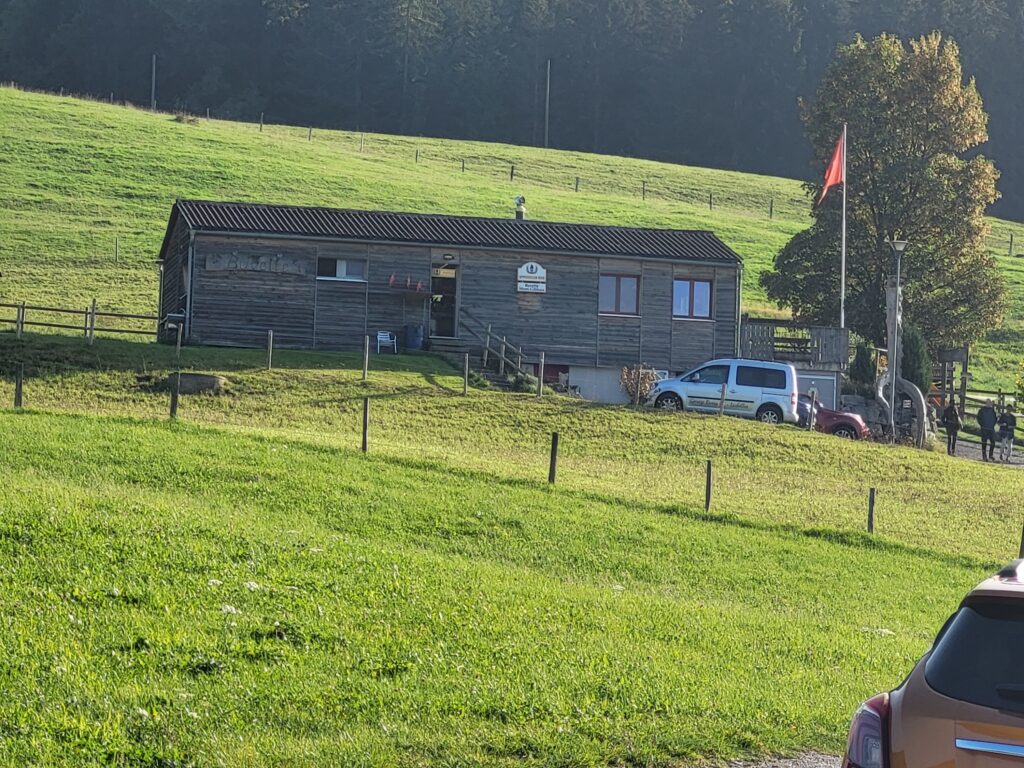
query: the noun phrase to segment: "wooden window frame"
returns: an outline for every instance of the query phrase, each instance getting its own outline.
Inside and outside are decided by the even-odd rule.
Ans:
[[[641,279],[641,274],[603,272],[599,274],[599,299],[598,314],[601,316],[624,317],[641,317],[640,307]],[[603,278],[615,278],[615,311],[603,311],[600,307],[600,280]],[[636,312],[626,312],[621,310],[622,302],[622,278],[632,279],[636,281],[635,301],[636,307]]]
[[[672,281],[672,319],[680,320],[714,321],[715,281],[709,278],[674,277]],[[709,287],[708,315],[694,315],[695,285],[698,283],[707,283]],[[688,314],[682,315],[675,313],[675,287],[678,282],[689,282]]]
[[[367,279],[366,275],[368,266],[366,260],[356,258],[356,259],[341,257],[317,256],[317,273],[316,280],[321,281],[347,282],[356,283],[366,283]],[[363,277],[337,276],[338,262],[346,262],[346,272],[348,272],[348,263],[360,263],[363,267]],[[322,276],[319,274],[320,268],[320,261],[327,261],[325,260],[335,261],[335,276]]]

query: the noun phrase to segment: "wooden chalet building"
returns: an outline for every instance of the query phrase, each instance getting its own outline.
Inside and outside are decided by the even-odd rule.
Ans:
[[[162,341],[173,341],[177,331],[166,326],[182,324],[185,343],[262,347],[271,329],[277,346],[331,350],[359,350],[365,338],[387,330],[417,346],[451,352],[477,348],[486,328],[531,363],[545,351],[547,378],[565,377],[587,397],[608,401],[621,399],[618,382],[621,367],[642,362],[657,369],[679,373],[709,359],[737,355],[739,342],[741,259],[711,232],[630,228],[535,221],[180,200],[173,207],[161,252],[160,316],[165,319]]]

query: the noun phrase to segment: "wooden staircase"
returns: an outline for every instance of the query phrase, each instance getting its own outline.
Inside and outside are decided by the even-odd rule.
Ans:
[[[465,354],[470,354],[470,368],[488,380],[493,388],[504,391],[511,391],[509,378],[518,374],[534,375],[533,361],[529,360],[522,347],[492,331],[491,326],[484,324],[465,310],[460,310],[460,328],[465,337],[456,339],[431,338],[429,348],[431,352],[444,358],[461,371],[465,363]]]

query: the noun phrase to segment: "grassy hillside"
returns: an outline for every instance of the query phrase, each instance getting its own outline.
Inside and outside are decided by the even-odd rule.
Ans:
[[[809,223],[807,199],[797,181],[628,159],[500,145],[366,134],[361,153],[359,133],[317,130],[309,142],[307,129],[200,120],[197,124],[178,123],[173,117],[99,103],[0,89],[0,170],[5,186],[0,205],[0,301],[32,301],[84,307],[94,297],[105,307],[151,313],[156,305],[156,257],[171,204],[179,197],[326,205],[497,216],[511,216],[513,195],[526,194],[531,217],[551,220],[712,229],[745,258],[744,307],[753,314],[779,313],[765,298],[757,280],[784,243]],[[978,384],[1012,386],[1016,361],[1024,355],[1024,264],[1006,256],[1011,231],[1018,251],[1024,251],[1024,226],[995,220],[990,243],[1011,283],[1012,305],[1006,327],[978,346]],[[119,238],[121,262],[114,263],[115,238]],[[775,218],[767,218],[771,201]],[[514,163],[515,181],[508,180]]]
[[[702,758],[841,748],[844,725],[859,698],[899,682],[961,595],[993,565],[967,555],[949,557],[800,528],[786,529],[723,516],[708,520],[692,503],[654,504],[579,491],[579,473],[555,487],[507,472],[401,458],[382,447],[369,456],[300,439],[151,421],[6,412],[0,412],[4,446],[0,492],[0,638],[5,694],[0,701],[0,763],[15,765],[455,765],[522,766],[676,765]],[[524,407],[519,414],[539,431],[560,422],[547,408]],[[395,386],[438,387],[420,373],[388,374]],[[793,447],[822,448],[825,442],[790,434]],[[566,458],[567,469],[581,460],[578,448]],[[497,416],[498,428],[512,431],[508,418]],[[676,418],[687,433],[696,419]]]

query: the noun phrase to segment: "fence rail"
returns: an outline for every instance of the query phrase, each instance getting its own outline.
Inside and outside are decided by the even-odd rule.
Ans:
[[[0,317],[0,324],[13,325],[15,334],[20,338],[26,328],[42,328],[79,331],[91,344],[97,334],[157,336],[160,317],[153,315],[126,313],[98,309],[97,301],[93,300],[89,306],[82,309],[29,304],[25,303],[0,303],[0,311],[14,309],[15,317],[5,316]],[[115,322],[98,325],[97,320],[101,318]],[[138,327],[144,323],[152,324],[151,328]],[[131,327],[116,321],[131,321]],[[68,318],[75,318],[73,322]]]

